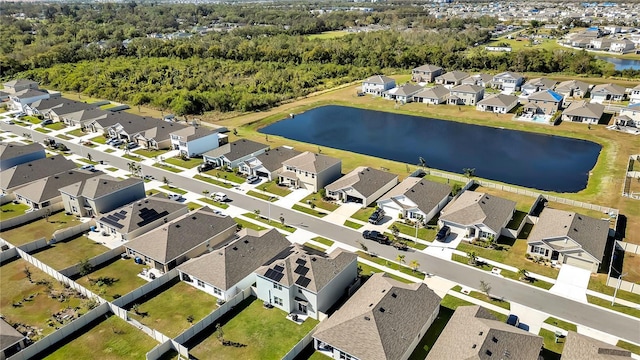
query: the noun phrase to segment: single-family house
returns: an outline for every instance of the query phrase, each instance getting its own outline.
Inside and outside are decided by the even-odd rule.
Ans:
[[[4,194],[12,193],[14,189],[25,185],[37,180],[62,172],[75,169],[77,165],[71,160],[66,159],[63,155],[56,155],[51,157],[47,157],[23,163],[7,169],[0,172],[0,188]]]
[[[361,204],[363,208],[368,206],[373,203],[384,194],[398,184],[398,176],[384,171],[362,166],[355,169],[334,182],[325,187],[326,192],[326,196],[344,202],[353,202]]]
[[[105,174],[80,181],[59,189],[66,212],[83,217],[91,217],[101,215],[127,204],[145,197],[145,193],[144,182],[140,179],[131,177],[124,179],[115,178]]]
[[[125,244],[126,252],[132,257],[138,257],[143,259],[144,263],[162,272],[166,272],[172,269],[188,260],[217,249],[227,244],[233,239],[237,229],[237,225],[231,216],[216,214],[209,207],[204,207],[183,215],[170,222],[137,237]]]
[[[468,105],[475,106],[484,96],[484,87],[477,85],[459,85],[450,89],[450,94],[448,98],[447,103],[451,105]]]
[[[228,143],[228,136],[221,133],[202,126],[188,126],[170,134],[172,149],[180,150],[181,154],[187,157],[191,157],[198,156],[206,152],[217,148],[221,145]]]
[[[451,71],[446,73],[435,78],[435,83],[443,85],[448,88],[459,85],[461,84],[463,80],[469,77],[468,73],[460,71]]]
[[[521,86],[524,82],[524,78],[522,75],[512,72],[504,72],[494,76],[491,82],[491,87],[499,89],[506,93],[512,93],[516,91],[520,91]]]
[[[636,46],[636,44],[630,40],[625,38],[617,40],[612,40],[609,47],[609,51],[613,52],[622,53],[626,53],[634,50]]]
[[[590,39],[590,44],[586,47],[596,50],[604,51],[608,51],[610,48],[612,44],[613,40],[608,38],[597,38],[595,39]]]
[[[258,298],[288,313],[300,315],[318,319],[321,313],[326,313],[341,297],[347,293],[347,289],[355,283],[358,275],[356,254],[338,248],[326,256],[322,256],[309,253],[299,244],[294,244],[284,253],[285,257],[278,257],[266,265],[262,266],[256,270],[256,290]]]
[[[464,191],[457,199],[446,206],[442,211],[438,222],[442,226],[446,225],[450,227],[452,231],[461,234],[466,238],[471,240],[476,239],[497,239],[500,235],[513,236],[505,229],[515,212],[515,207],[516,203],[514,201],[483,193],[471,191]]]
[[[607,84],[602,84],[594,86],[591,91],[591,102],[598,103],[602,103],[606,101],[623,101],[626,96],[624,87],[616,84],[609,83]]]
[[[451,91],[443,85],[437,85],[429,88],[424,88],[413,96],[413,101],[421,103],[431,104],[436,105],[440,104],[445,103]]]
[[[164,141],[170,145],[170,133],[179,129],[186,125],[164,122],[157,119],[149,118],[121,112],[118,112],[119,121],[115,124],[107,128],[108,137],[120,138],[129,142],[138,142],[141,146],[145,143],[138,140],[138,135],[142,135],[145,140],[150,139],[154,139],[156,143]],[[108,117],[90,123],[94,124],[109,120]],[[150,136],[147,132],[151,132]],[[163,148],[159,144],[159,148]]]
[[[591,45],[591,38],[582,36],[578,36],[573,38],[570,40],[570,45],[573,47],[584,49],[590,47]]]
[[[15,142],[0,142],[0,171],[2,171],[18,165],[36,160],[45,158],[46,154],[42,145],[35,143],[25,145]]]
[[[380,96],[386,91],[395,88],[396,84],[395,80],[389,77],[381,75],[375,75],[364,80],[362,86],[362,91],[365,93]]]
[[[16,79],[3,83],[3,91],[12,94],[14,94],[24,90],[38,90],[39,86],[37,82],[31,80],[25,79]]]
[[[630,105],[636,104],[640,103],[640,84],[631,89],[629,96],[629,101]]]
[[[539,256],[563,264],[568,264],[584,268],[596,273],[603,260],[608,241],[609,229],[609,221],[590,217],[573,212],[546,208],[541,212],[538,222],[533,228],[527,241],[528,246],[527,253],[535,256]]]
[[[0,102],[8,101],[10,93],[4,91],[0,91]]]
[[[240,139],[233,142],[225,144],[219,147],[204,153],[203,156],[204,162],[212,164],[217,167],[220,166],[226,166],[232,169],[239,167],[243,162],[259,155],[263,153],[269,149],[269,146],[261,143],[245,139]]]
[[[562,121],[580,122],[590,124],[598,124],[604,112],[605,106],[601,104],[597,103],[590,103],[584,100],[582,101],[575,101],[570,104],[568,108],[563,111],[562,116]]]
[[[224,301],[227,301],[246,288],[251,286],[257,281],[255,272],[259,267],[268,263],[288,249],[291,244],[277,229],[264,230],[260,232],[245,228],[237,233],[237,238],[224,247],[188,261],[178,267],[181,280]]]
[[[160,121],[153,119],[149,124],[151,127],[136,134],[133,141],[142,147],[158,150],[161,149],[169,149],[172,145],[171,134],[181,131],[183,129],[188,128],[188,126],[183,124]]]
[[[480,111],[491,112],[505,114],[509,112],[518,105],[518,97],[514,95],[500,94],[494,94],[483,99],[478,102],[475,108]]]
[[[64,114],[60,116],[63,122],[69,126],[79,126],[83,129],[85,129],[87,124],[93,121],[106,118],[109,112],[98,108],[91,108],[89,109],[85,109],[74,112]],[[54,109],[50,111],[56,111]]]
[[[398,102],[404,103],[413,102],[413,96],[422,90],[423,90],[423,87],[418,85],[407,83],[407,84],[396,87],[387,91],[382,94],[387,99],[394,100]]]
[[[168,199],[162,194],[159,193],[131,203],[98,217],[96,221],[98,229],[105,234],[109,234],[121,239],[123,241],[127,241],[158,227],[187,213],[188,209],[187,206],[179,202]]]
[[[402,215],[402,218],[420,221],[424,224],[428,223],[434,216],[440,212],[451,199],[451,192],[452,188],[448,185],[426,180],[422,178],[414,177],[407,177],[403,181],[381,197],[377,202],[378,207],[384,210],[386,214],[395,219]]]
[[[253,175],[266,178],[269,182],[278,178],[278,174],[283,171],[283,162],[301,154],[301,152],[287,146],[282,146],[274,149],[268,149],[263,153],[248,159],[241,163],[239,167],[240,172],[246,175]]]
[[[538,360],[543,346],[543,338],[537,335],[500,321],[486,309],[477,305],[471,306],[459,306],[449,320],[435,343],[427,355],[426,360],[475,359],[503,359]]]
[[[564,340],[563,350],[560,360],[582,360],[586,359],[593,360],[619,360],[632,359],[633,357],[631,351],[604,342],[569,330]]]
[[[640,103],[636,103],[621,109],[619,115],[614,119],[616,124],[620,126],[626,126],[640,128]]]
[[[560,83],[557,85],[554,91],[562,95],[565,99],[570,98],[584,98],[589,92],[591,85],[582,81],[576,80],[569,80]]]
[[[55,122],[64,122],[64,115],[74,113],[78,113],[84,110],[96,109],[95,104],[88,104],[67,99],[63,102],[54,101],[54,99],[45,99],[38,102],[34,102],[31,107],[37,109],[36,113],[42,115],[45,119],[50,119]],[[32,108],[31,111],[35,111]]]
[[[338,179],[341,175],[341,159],[331,157],[307,151],[287,160],[282,163],[283,167],[282,172],[278,174],[279,178],[278,183],[296,188],[304,188],[316,192]]]
[[[488,74],[482,73],[478,74],[475,74],[470,76],[466,78],[461,81],[461,84],[476,85],[481,86],[486,88],[490,86],[493,78],[493,76]]]
[[[542,77],[543,78],[538,78],[532,79],[526,82],[521,88],[523,96],[528,96],[536,92],[540,91],[549,90],[553,90],[557,82],[554,80]]]
[[[21,333],[8,323],[2,318],[0,318],[0,360],[4,360],[9,358],[17,353],[21,350],[26,347],[26,336]]]
[[[424,283],[416,283],[406,284],[393,279],[384,273],[376,273],[370,277],[354,295],[339,309],[328,318],[319,324],[313,336],[313,343],[316,350],[334,359],[401,360],[408,359],[439,313],[440,297]]]
[[[23,112],[25,111],[25,106],[32,103],[37,100],[50,98],[52,94],[46,91],[31,89],[25,89],[9,95],[9,102],[8,104],[10,109],[17,110]],[[59,92],[56,96],[60,96]]]
[[[34,209],[40,209],[61,202],[62,198],[59,189],[74,183],[86,180],[90,178],[105,174],[99,171],[94,171],[74,169],[65,172],[61,172],[29,183],[14,190],[16,200],[30,206]]]
[[[428,64],[412,69],[412,81],[418,83],[425,82],[429,83],[434,82],[435,78],[443,74],[444,72],[443,68],[433,65],[428,65]]]
[[[69,102],[70,100],[60,97],[56,98],[51,98],[38,100],[30,104],[24,106],[25,113],[32,116],[36,115],[40,115],[44,116],[45,112],[53,108],[62,106],[64,104]]]
[[[529,96],[526,104],[530,106],[525,108],[525,112],[531,113],[534,115],[538,114],[551,115],[560,110],[560,107],[563,102],[563,96],[552,90],[544,90],[535,93]],[[530,110],[535,108],[535,111]]]

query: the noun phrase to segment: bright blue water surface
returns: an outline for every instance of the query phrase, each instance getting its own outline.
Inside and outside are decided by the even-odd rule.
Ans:
[[[598,59],[604,60],[614,64],[615,70],[623,70],[627,69],[636,70],[640,70],[640,60],[626,59],[622,59],[613,57],[603,56],[594,56]]]
[[[428,167],[461,173],[463,168],[476,168],[476,176],[542,190],[561,192],[578,192],[586,187],[589,171],[594,167],[601,148],[599,144],[582,140],[473,125],[448,121],[339,106],[324,106],[273,124],[260,130],[263,134],[278,135],[295,140],[417,165],[420,156],[424,158]]]

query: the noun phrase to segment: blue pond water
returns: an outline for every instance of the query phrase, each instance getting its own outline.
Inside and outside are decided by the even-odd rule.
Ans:
[[[598,59],[604,60],[614,64],[615,70],[623,70],[627,69],[634,70],[640,70],[640,60],[628,59],[622,59],[613,57],[603,56],[594,56]]]
[[[417,165],[420,156],[424,158],[428,167],[461,173],[463,168],[476,168],[476,176],[537,189],[560,192],[576,192],[585,188],[588,180],[588,174],[595,164],[601,148],[599,144],[582,140],[473,125],[421,117],[395,114],[340,106],[324,106],[273,124],[260,130],[264,134],[277,135],[295,140]]]

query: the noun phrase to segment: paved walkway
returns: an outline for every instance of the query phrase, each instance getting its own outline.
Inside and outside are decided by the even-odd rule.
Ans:
[[[304,189],[295,189],[289,194],[284,197],[282,197],[273,203],[276,205],[288,208],[291,208],[297,203],[312,193],[310,190]],[[274,194],[266,193],[272,195]]]
[[[557,279],[554,286],[549,291],[564,297],[570,298],[587,304],[586,292],[591,275],[589,270],[584,269],[570,265],[564,264],[561,268]]]
[[[354,222],[362,223],[357,220],[350,217],[357,212],[361,208],[361,204],[351,203],[342,203],[339,208],[332,212],[327,215],[323,220],[331,222],[335,224],[344,224],[347,219]]]

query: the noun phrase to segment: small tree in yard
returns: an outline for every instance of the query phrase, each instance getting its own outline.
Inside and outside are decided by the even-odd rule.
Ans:
[[[165,176],[166,177],[163,177],[162,181],[167,187],[170,183],[170,180]]]
[[[409,264],[413,271],[414,272],[416,272],[418,269],[420,265],[418,261],[416,260],[412,260]]]
[[[193,315],[188,315],[186,319],[188,323],[189,321],[190,325],[195,319]]]
[[[79,273],[81,276],[85,276],[91,273],[92,272],[94,267],[93,266],[89,261],[88,259],[84,259],[80,261],[79,266]]]
[[[488,298],[490,295],[491,287],[489,283],[486,282],[481,280],[480,283],[480,289]]]
[[[32,276],[32,274],[29,267],[27,266],[25,266],[23,271],[30,283],[33,283]]]
[[[470,179],[471,178],[475,176],[475,168],[464,168],[463,170],[464,176]]]
[[[475,252],[470,252],[466,255],[468,255],[469,259],[468,263],[473,266],[477,265],[477,256]]]
[[[215,331],[217,339],[221,342],[219,343],[224,343],[224,333],[221,327],[220,323],[217,323],[215,327]]]
[[[399,236],[400,232],[399,228],[395,225],[394,224],[391,228],[392,233],[397,242],[398,241],[400,240]]]
[[[403,263],[405,262],[405,255],[401,254],[398,254],[396,258],[396,261],[402,264]]]
[[[255,209],[254,212],[254,213],[256,216],[260,216],[260,212],[261,213],[259,209]]]
[[[525,269],[520,269],[518,272],[518,273],[520,276],[520,280],[523,281],[529,281],[529,274],[527,270]]]
[[[286,225],[285,224],[285,218],[282,216],[281,215],[279,219],[280,221],[282,226]]]

